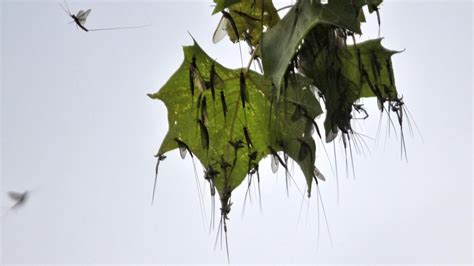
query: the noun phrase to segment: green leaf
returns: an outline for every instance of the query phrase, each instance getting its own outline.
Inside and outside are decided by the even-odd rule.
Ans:
[[[214,178],[213,183],[222,199],[226,202],[232,191],[244,180],[252,165],[249,166],[249,154],[257,152],[255,164],[270,153],[269,146],[278,151],[284,151],[299,164],[305,176],[310,192],[313,173],[315,145],[308,122],[323,112],[320,106],[309,86],[311,81],[299,75],[288,78],[288,86],[283,93],[284,97],[279,102],[273,101],[275,92],[270,82],[261,75],[251,71],[244,74],[248,98],[244,109],[242,105],[240,75],[246,71],[241,69],[232,70],[224,67],[211,59],[195,42],[194,45],[184,47],[184,60],[179,68],[159,91],[148,95],[153,99],[159,99],[167,106],[169,130],[159,149],[159,155],[179,147],[177,139],[185,143],[206,169],[210,167],[220,172]],[[197,120],[202,118],[203,98],[206,98],[207,114],[206,125],[208,136],[208,150],[203,143],[203,131]],[[190,93],[190,68],[194,56],[197,67],[194,96]],[[210,74],[213,63],[218,77],[216,82],[215,101],[210,90]],[[304,118],[294,121],[290,120],[297,107],[304,108],[309,119]],[[303,142],[311,148],[309,155],[302,159],[300,150]],[[223,105],[220,97],[221,91],[225,95],[227,110],[226,117],[223,112]],[[236,142],[240,140],[245,145],[236,151],[229,141]],[[251,145],[247,145],[244,126],[250,135]],[[231,166],[225,170],[221,167],[224,161]]]
[[[305,41],[300,55],[302,72],[314,80],[314,83],[325,97],[327,113],[325,125],[327,139],[331,133],[336,133],[338,128],[344,131],[350,129],[351,114],[353,103],[363,97],[377,97],[379,101],[394,100],[398,97],[392,66],[391,56],[399,52],[386,49],[381,44],[381,39],[371,40],[354,45],[327,45],[331,42],[317,36],[326,35],[324,29],[318,28]],[[314,47],[334,47],[331,49],[318,49]]]
[[[384,0],[368,0],[367,3],[369,11],[369,13],[373,13],[373,12],[378,10],[378,8],[383,1]]]
[[[243,0],[215,0],[213,1],[217,4],[216,5],[212,13],[212,15],[216,14],[216,13],[220,12],[226,8],[227,8],[233,5],[242,1]]]
[[[286,72],[289,64],[294,57],[301,42],[305,37],[309,31],[319,24],[329,24],[352,31],[356,33],[361,33],[360,26],[360,19],[361,7],[365,4],[365,0],[356,0],[352,1],[344,0],[331,0],[328,4],[322,5],[317,1],[299,1],[293,6],[285,17],[280,22],[263,34],[262,47],[261,51],[264,71],[265,75],[271,78],[274,84],[279,88]]]
[[[239,35],[238,37],[231,26],[227,27],[227,33],[231,41],[235,43],[240,40],[245,40],[250,46],[255,47],[260,43],[262,28],[262,26],[266,28],[270,28],[277,24],[280,19],[278,13],[271,0],[263,0],[263,13],[262,10],[262,0],[249,1],[247,0],[231,6],[229,8],[229,12],[235,23]],[[263,18],[263,24],[261,23]]]

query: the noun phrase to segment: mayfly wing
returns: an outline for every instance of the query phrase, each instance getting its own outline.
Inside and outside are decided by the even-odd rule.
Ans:
[[[9,190],[8,195],[12,200],[18,201],[22,200],[23,196],[24,198],[24,193],[14,192],[15,191],[10,191]]]
[[[85,24],[87,18],[91,11],[91,9],[89,9],[81,13],[82,10],[78,12],[78,14],[76,16],[80,24],[83,25]]]
[[[185,147],[183,146],[179,146],[180,155],[182,159],[185,159],[186,155],[186,151],[187,152]]]
[[[322,181],[326,181],[326,178],[325,177],[319,170],[316,166],[314,166],[314,170],[313,173],[315,177]]]
[[[186,152],[189,151],[192,157],[192,154],[186,144],[177,138],[175,138],[176,143],[177,142],[179,149],[181,158],[184,159],[185,159],[186,155]]]
[[[279,164],[278,157],[277,159],[276,155],[272,154],[271,157],[271,169],[273,173],[276,173],[278,170]]]
[[[83,10],[81,10],[79,11],[78,12],[75,16],[77,16],[75,17],[79,19],[82,15],[84,12]]]
[[[217,43],[223,39],[227,34],[227,28],[229,24],[229,23],[228,19],[224,16],[222,16],[215,31],[213,35],[213,43]]]
[[[223,11],[220,12],[222,13],[224,18],[226,18],[226,19],[231,26],[232,30],[233,30],[235,35],[236,35],[236,39],[239,40],[240,38],[240,36],[235,22],[231,15],[227,12],[223,10]]]

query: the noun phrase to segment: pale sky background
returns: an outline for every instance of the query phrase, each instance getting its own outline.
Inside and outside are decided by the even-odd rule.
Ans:
[[[166,109],[161,102],[150,100],[145,93],[156,92],[182,63],[182,46],[191,44],[190,32],[209,55],[229,67],[238,67],[240,63],[238,48],[226,39],[215,46],[210,39],[220,16],[211,16],[210,1],[105,2],[101,1],[67,1],[73,11],[92,8],[87,24],[90,28],[138,25],[152,23],[150,27],[132,30],[93,32],[86,33],[67,23],[69,19],[54,1],[3,1],[1,5],[1,122],[2,264],[43,263],[226,263],[225,251],[214,247],[215,232],[209,233],[201,218],[191,160],[182,161],[177,151],[171,152],[161,165],[155,205],[150,206],[155,164],[154,155],[167,131]],[[258,203],[247,204],[245,215],[241,215],[246,186],[242,185],[233,194],[229,225],[229,246],[232,263],[472,263],[472,59],[473,35],[472,24],[473,4],[468,1],[386,1],[381,10],[383,44],[390,49],[406,51],[393,57],[396,82],[423,135],[407,135],[408,163],[400,159],[400,142],[392,135],[384,146],[386,119],[379,146],[369,139],[370,153],[356,156],[356,179],[346,177],[344,166],[339,168],[340,202],[336,201],[336,183],[324,154],[318,154],[317,163],[328,179],[320,187],[333,240],[332,247],[321,217],[321,234],[317,250],[317,212],[316,197],[312,197],[308,210],[305,202],[298,224],[301,196],[293,185],[287,199],[283,171],[276,175],[271,174],[269,159],[261,163],[263,212],[259,212]],[[14,212],[7,212],[12,203],[5,193],[11,190],[33,190],[30,199],[24,207]],[[358,130],[375,138],[379,118],[375,101],[364,101],[372,115]],[[365,38],[378,36],[375,14],[364,27]],[[304,188],[304,178],[296,165],[294,176],[300,187]],[[340,167],[344,162],[343,151],[338,149]],[[205,190],[207,215],[210,209],[207,190]]]

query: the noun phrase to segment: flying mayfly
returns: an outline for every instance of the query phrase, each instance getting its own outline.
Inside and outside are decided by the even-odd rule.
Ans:
[[[93,31],[111,30],[126,29],[140,28],[148,26],[148,25],[135,26],[121,27],[101,28],[91,29],[85,27],[86,20],[89,15],[91,11],[91,9],[83,10],[79,10],[76,14],[72,13],[69,7],[66,2],[65,0],[64,2],[64,6],[59,3],[59,5],[67,15],[73,19],[74,20],[68,23],[70,23],[74,22],[76,25],[78,27],[86,32]]]
[[[24,205],[27,200],[29,197],[30,192],[29,191],[19,192],[14,191],[10,191],[9,190],[8,195],[13,201],[15,201],[14,205],[11,208],[11,209],[15,209]]]

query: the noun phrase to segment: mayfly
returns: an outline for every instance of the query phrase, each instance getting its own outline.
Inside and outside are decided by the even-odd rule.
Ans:
[[[205,170],[205,174],[204,178],[208,181],[210,186],[211,202],[211,219],[209,231],[212,228],[214,228],[215,205],[215,197],[216,191],[215,187],[214,182],[215,177],[219,175],[220,172],[216,170],[210,165],[207,166],[209,167]]]
[[[298,159],[300,162],[305,160],[307,158],[308,154],[313,154],[312,150],[308,143],[307,143],[303,140],[301,138],[297,138],[297,141],[300,142],[300,147],[298,157]],[[311,161],[313,161],[313,157],[311,155]]]
[[[177,138],[173,139],[177,142],[179,149],[181,158],[184,159],[187,151],[190,154],[192,161],[195,179],[198,195],[200,206],[201,212],[201,216],[203,220],[204,224],[206,219],[205,216],[206,216],[204,208],[204,202],[201,189],[198,178],[196,167],[194,160],[194,156],[191,150],[188,145],[181,140]]]
[[[245,103],[248,102],[249,102],[248,97],[247,89],[246,84],[245,77],[242,71],[241,70],[239,79],[240,85],[240,94],[243,108],[245,109]]]
[[[227,34],[227,29],[230,23],[226,17],[224,16],[222,16],[215,31],[213,35],[213,43],[217,43],[223,39]]]
[[[156,187],[157,180],[158,174],[158,170],[160,162],[167,158],[166,157],[166,156],[159,153],[158,154],[154,156],[157,158],[157,162],[155,168],[155,177],[153,189],[152,200],[151,204],[153,204],[154,200],[154,198]]]
[[[225,97],[223,89],[220,94],[221,101],[223,110],[224,117],[226,117],[227,111],[227,107]]]
[[[67,15],[73,19],[71,23],[73,22],[80,28],[86,32],[93,31],[112,30],[127,29],[140,28],[148,26],[148,25],[133,26],[125,27],[119,27],[103,28],[89,29],[85,27],[86,20],[91,11],[91,9],[87,9],[86,11],[82,10],[78,11],[78,13],[76,14],[72,13],[67,4],[65,0],[64,2],[64,6],[60,4],[59,3],[60,6]]]
[[[267,147],[269,148],[271,155],[272,153],[272,172],[275,173],[278,169],[278,165],[280,164],[286,169],[287,169],[287,165],[285,163],[275,150],[270,146]]]
[[[29,191],[20,192],[10,191],[9,190],[8,195],[11,199],[15,201],[15,203],[11,208],[11,209],[15,209],[25,204],[25,203],[29,197]]]
[[[202,99],[201,108],[201,119],[204,125],[207,125],[208,123],[208,119],[207,104],[206,97],[205,95]]]
[[[253,144],[250,137],[247,127],[243,127],[243,130],[247,145],[249,149],[253,146]]]
[[[197,120],[199,121],[197,121],[200,127],[201,137],[201,142],[203,149],[208,150],[209,148],[209,135],[208,130],[206,126],[204,121],[200,119]]]
[[[228,12],[224,11],[222,11],[222,15],[223,14],[213,35],[213,43],[217,43],[223,39],[224,37],[228,35],[228,30],[229,26],[231,27],[235,34],[238,39],[239,35],[235,22],[232,17]],[[259,21],[259,19],[255,18],[252,17],[242,12],[235,10],[232,11],[245,18]]]
[[[319,170],[316,166],[314,166],[314,170],[313,173],[314,177],[315,177],[320,180],[322,181],[326,181],[326,178],[325,177]]]
[[[185,159],[186,155],[186,152],[189,152],[190,156],[193,157],[193,155],[188,145],[186,144],[182,141],[177,138],[175,138],[176,143],[177,142],[179,149],[181,158],[184,159]]]
[[[212,63],[210,73],[210,88],[213,101],[215,101],[215,91],[216,73],[214,63]]]
[[[201,92],[205,90],[206,89],[206,85],[204,79],[202,78],[196,63],[196,58],[193,54],[192,61],[189,66],[189,75],[190,89],[192,97],[194,97],[195,86],[197,85],[197,87]]]

